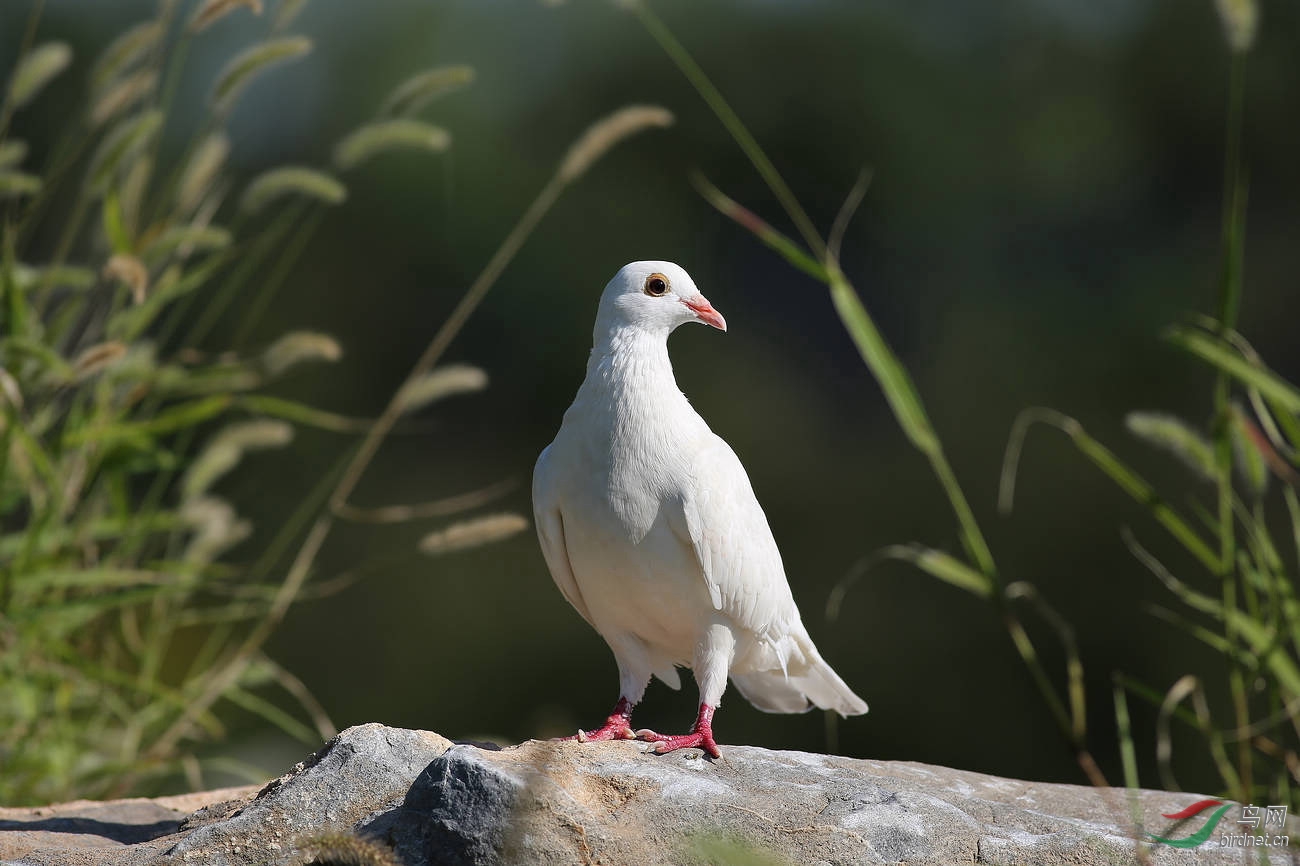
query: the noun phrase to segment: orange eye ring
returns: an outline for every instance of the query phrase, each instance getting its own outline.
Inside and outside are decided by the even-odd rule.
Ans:
[[[644,288],[644,292],[648,295],[657,297],[665,295],[669,291],[670,285],[669,279],[664,275],[660,273],[653,273],[647,277]]]

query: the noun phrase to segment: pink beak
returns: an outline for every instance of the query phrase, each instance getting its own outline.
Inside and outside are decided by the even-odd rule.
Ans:
[[[727,328],[725,319],[710,303],[706,298],[700,296],[696,298],[683,300],[684,304],[696,315],[699,320],[715,328],[725,332]]]

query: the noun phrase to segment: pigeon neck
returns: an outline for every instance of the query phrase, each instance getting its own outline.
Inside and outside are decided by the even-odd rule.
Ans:
[[[618,389],[629,387],[641,389],[665,386],[677,389],[666,345],[667,333],[640,328],[624,326],[610,329],[597,338],[588,362],[587,381]]]

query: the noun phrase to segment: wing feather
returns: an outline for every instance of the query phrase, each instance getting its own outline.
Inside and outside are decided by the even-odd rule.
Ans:
[[[543,555],[555,583],[571,606],[595,629],[595,626],[573,572],[568,552],[563,517],[555,495],[556,485],[551,482],[551,469],[548,458],[551,449],[549,445],[539,457],[534,471],[533,498],[535,523]]]
[[[682,509],[684,536],[694,549],[715,608],[732,619],[739,626],[758,634],[776,636],[799,620],[777,545],[741,462],[725,441],[713,434],[694,456],[691,467],[692,481],[684,487]]]

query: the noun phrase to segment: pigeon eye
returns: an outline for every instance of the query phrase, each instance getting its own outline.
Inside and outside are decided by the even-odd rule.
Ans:
[[[646,280],[644,290],[646,294],[657,297],[662,296],[668,292],[669,288],[669,281],[667,277],[662,274],[654,273],[649,276]]]

